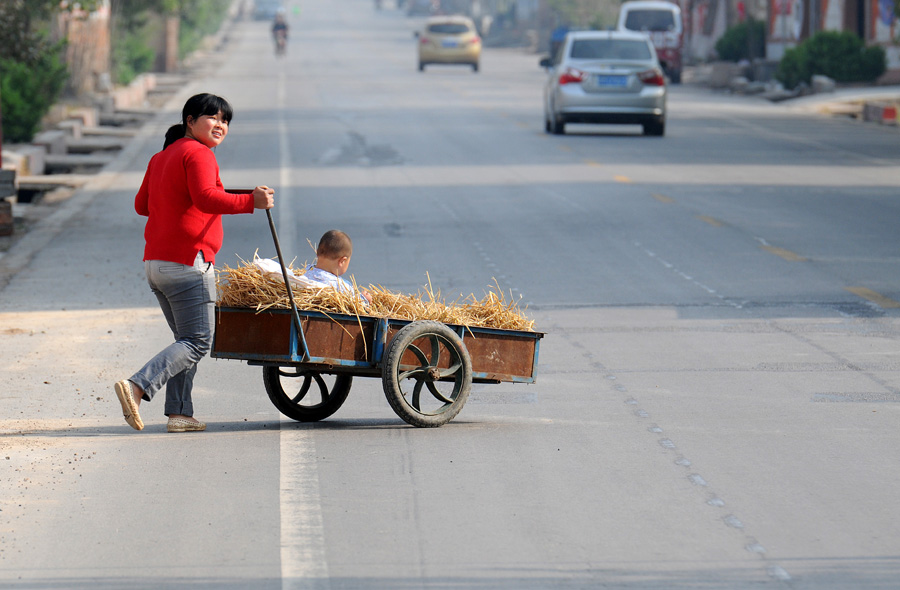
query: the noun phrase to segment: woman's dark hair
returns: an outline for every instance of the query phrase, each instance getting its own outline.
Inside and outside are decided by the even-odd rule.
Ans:
[[[202,116],[215,116],[221,112],[225,122],[230,123],[234,112],[228,101],[221,97],[206,93],[194,95],[183,106],[181,123],[172,126],[166,131],[163,150],[179,139],[184,137],[187,129],[187,121],[188,117],[196,119]]]

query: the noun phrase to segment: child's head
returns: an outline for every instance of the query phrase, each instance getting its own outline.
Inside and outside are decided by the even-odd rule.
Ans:
[[[326,270],[337,276],[341,276],[347,271],[352,253],[352,242],[347,234],[339,230],[329,230],[320,239],[316,250],[317,262],[317,266]]]

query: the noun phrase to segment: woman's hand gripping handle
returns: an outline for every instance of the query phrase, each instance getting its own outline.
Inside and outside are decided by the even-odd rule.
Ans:
[[[252,193],[254,201],[254,209],[270,209],[274,207],[274,189],[264,186],[257,186]]]

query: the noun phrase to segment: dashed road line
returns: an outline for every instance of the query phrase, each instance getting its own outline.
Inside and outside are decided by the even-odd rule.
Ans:
[[[795,262],[802,262],[807,261],[807,258],[784,248],[774,246],[768,243],[765,239],[757,237],[757,241],[761,243],[761,248],[766,251],[780,257],[786,261]]]
[[[860,297],[878,305],[880,307],[884,309],[896,309],[900,308],[900,303],[868,288],[864,287],[845,287],[846,290]]]
[[[767,245],[762,245],[762,249],[777,256],[787,261],[794,262],[802,262],[807,260],[807,258],[791,251],[783,248]]]
[[[679,453],[676,443],[668,437],[658,438],[659,445],[668,451],[675,453],[675,464],[690,471],[687,475],[687,479],[696,486],[707,490],[706,506],[723,512],[727,505],[719,496],[711,491],[710,483],[697,471],[689,470],[692,466],[691,461]],[[744,549],[762,559],[766,567],[765,571],[769,577],[782,582],[788,582],[792,579],[789,573],[780,565],[769,563],[765,548],[754,537],[747,535],[744,539]],[[725,526],[740,531],[746,535],[746,525],[733,511],[722,515],[721,520]],[[633,413],[642,422],[650,417],[649,412],[637,406]],[[656,435],[663,434],[663,430],[657,423],[650,423],[647,427],[647,431]],[[626,405],[639,406],[639,402],[632,395],[623,401]],[[627,387],[620,383],[616,383],[614,389],[621,392],[627,391]],[[609,374],[605,377],[612,382],[617,380],[616,375]]]
[[[725,223],[715,218],[703,215],[700,215],[696,217],[702,221],[714,227],[724,227]]]
[[[666,268],[672,271],[684,279],[692,283],[723,302],[738,309],[742,309],[743,305],[728,299],[723,295],[719,293],[714,289],[702,283],[680,270],[673,264],[660,257],[653,251],[646,248],[639,242],[635,242],[635,246],[643,250],[651,258],[655,259]]]

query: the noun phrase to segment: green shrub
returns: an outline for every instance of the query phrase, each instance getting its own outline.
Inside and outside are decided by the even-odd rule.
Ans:
[[[721,60],[736,62],[746,59],[751,60],[757,58],[765,57],[765,38],[766,30],[765,23],[751,18],[729,28],[715,44],[715,50]]]
[[[787,50],[779,65],[775,77],[788,88],[794,88],[801,82],[809,83],[813,75],[825,75],[839,82],[873,82],[884,73],[886,66],[885,50],[879,46],[865,47],[864,42],[852,32],[825,31],[816,34],[794,48]]]
[[[877,80],[886,70],[886,64],[887,62],[885,48],[879,45],[868,47],[864,50],[860,60],[861,66],[860,75],[862,80],[869,81]]]
[[[3,139],[12,143],[20,143],[29,142],[40,129],[41,121],[61,94],[68,76],[66,67],[59,57],[59,46],[47,48],[30,63],[25,63],[9,59],[0,59],[0,107],[2,111]]]
[[[778,65],[775,76],[786,88],[792,89],[802,82],[807,82],[812,78],[809,72],[808,61],[804,44],[786,50]]]

